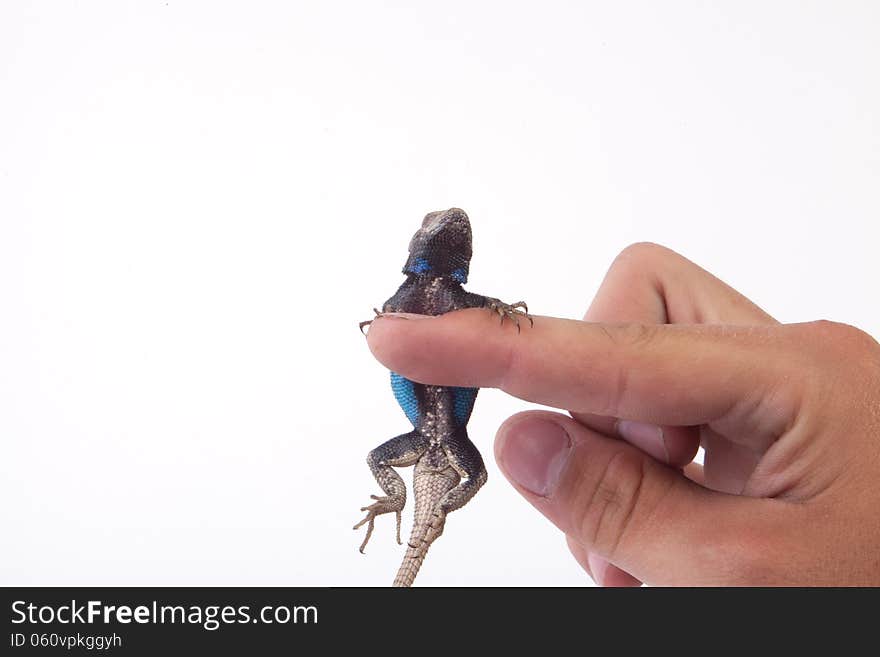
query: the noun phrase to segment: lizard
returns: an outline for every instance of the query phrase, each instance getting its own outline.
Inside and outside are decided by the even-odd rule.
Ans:
[[[354,526],[355,531],[366,523],[366,535],[359,549],[362,554],[371,537],[376,517],[390,513],[396,514],[397,540],[400,544],[401,516],[406,500],[406,486],[395,468],[414,466],[413,487],[415,502],[414,521],[407,549],[393,586],[411,586],[432,543],[442,534],[448,514],[468,503],[487,480],[487,472],[481,454],[470,440],[466,428],[479,389],[420,384],[391,371],[391,386],[396,399],[413,426],[412,430],[389,440],[369,452],[366,462],[385,496],[372,495],[373,503],[361,508],[367,515]],[[467,281],[472,251],[472,233],[468,215],[459,208],[427,213],[409,245],[409,254],[403,269],[406,278],[395,294],[384,303],[381,311],[374,309],[377,318],[386,313],[410,313],[436,315],[467,308],[485,308],[500,317],[500,325],[509,318],[520,332],[519,318],[524,317],[534,324],[525,302],[505,303],[495,298],[468,292],[462,286]],[[360,322],[361,331],[374,320]]]

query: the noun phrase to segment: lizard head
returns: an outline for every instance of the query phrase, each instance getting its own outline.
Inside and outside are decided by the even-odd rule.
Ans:
[[[443,211],[432,212],[426,215],[419,230],[412,237],[409,247],[409,257],[403,269],[404,273],[437,277],[448,277],[459,283],[466,283],[472,251],[471,227],[467,214],[456,207]]]

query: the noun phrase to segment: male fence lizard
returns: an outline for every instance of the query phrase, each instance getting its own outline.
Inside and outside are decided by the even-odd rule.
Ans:
[[[406,486],[394,468],[414,466],[415,518],[406,553],[393,586],[411,586],[433,540],[441,536],[447,514],[465,505],[486,481],[487,473],[480,453],[469,439],[466,427],[479,389],[428,385],[413,382],[391,372],[391,385],[396,399],[413,425],[413,430],[391,439],[370,452],[366,461],[385,496],[370,496],[375,502],[361,509],[368,513],[354,528],[367,524],[366,536],[359,550],[363,552],[372,533],[376,516],[395,512],[397,521],[397,539],[400,544],[401,513],[406,501]],[[501,325],[509,317],[520,331],[519,316],[533,323],[525,303],[506,304],[497,299],[467,292],[461,286],[466,282],[472,251],[471,226],[466,212],[457,208],[427,214],[409,244],[409,255],[403,270],[406,280],[382,308],[382,313],[397,312],[437,315],[464,308],[486,308],[500,317]],[[360,323],[361,329],[372,321]]]

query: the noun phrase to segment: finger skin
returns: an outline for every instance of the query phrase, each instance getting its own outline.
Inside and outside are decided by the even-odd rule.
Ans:
[[[577,540],[570,536],[566,535],[566,541],[570,551],[577,562],[598,585],[601,585],[596,580],[590,567],[588,557],[589,553]]]
[[[499,430],[496,440],[496,459],[502,471],[522,495],[586,552],[613,564],[636,579],[654,585],[718,585],[751,582],[785,582],[786,570],[781,565],[785,560],[786,542],[769,538],[786,532],[789,521],[799,522],[797,505],[775,500],[748,498],[710,491],[691,482],[678,471],[665,466],[626,443],[604,437],[561,414],[531,410],[511,417]],[[534,422],[556,422],[569,435],[572,448],[554,486],[537,494],[522,486],[511,474],[515,467],[511,461],[519,433],[534,431]],[[595,568],[596,560],[587,559],[588,571]],[[621,575],[617,583],[627,583]]]
[[[617,567],[601,557],[595,554],[589,553],[587,558],[591,566],[592,571],[596,574],[596,583],[604,587],[612,587],[616,588],[627,587],[639,587],[643,583],[625,571]]]
[[[641,582],[627,573],[594,554],[590,554],[586,549],[571,536],[566,536],[567,545],[575,559],[590,576],[598,586],[609,587],[636,587],[641,586]]]
[[[743,295],[691,261],[670,249],[651,243],[636,243],[623,250],[612,263],[597,293],[584,317],[586,321],[613,323],[618,322],[632,322],[653,324],[682,323],[686,324],[709,323],[757,325],[773,325],[779,323]],[[663,440],[646,443],[618,431],[618,418],[573,412],[572,416],[580,422],[606,435],[621,437],[665,463],[678,467],[690,465],[701,444],[700,427],[661,426],[656,429]],[[732,491],[742,489],[723,467],[715,471],[707,483],[715,490]],[[635,579],[610,564],[605,573],[622,573],[614,578],[624,581]],[[601,558],[593,554],[594,561]],[[701,471],[700,483],[704,482]]]
[[[680,254],[657,244],[643,242],[631,245],[622,251],[612,263],[597,293],[584,317],[586,321],[609,323],[624,323],[629,322],[651,324],[680,323],[686,324],[707,323],[754,325],[776,325],[777,321],[740,293]],[[691,461],[699,448],[700,434],[698,427],[665,426],[661,428],[664,448],[661,452],[646,450],[655,457],[677,467],[682,467]],[[573,416],[581,422],[607,435],[629,439],[615,430],[618,418],[574,412]],[[644,449],[644,445],[633,443]]]
[[[660,437],[660,446],[648,444],[633,438],[620,430],[620,418],[586,413],[571,412],[572,416],[581,423],[598,432],[610,437],[617,437],[625,440],[645,451],[658,460],[674,467],[682,467],[691,462],[699,449],[700,437],[698,427],[664,426],[657,426],[656,430]]]
[[[568,410],[676,426],[696,425],[719,420],[744,409],[752,410],[759,399],[773,399],[774,407],[762,407],[762,425],[783,428],[789,425],[796,400],[789,395],[797,390],[792,386],[777,390],[779,382],[792,378],[799,364],[788,356],[787,342],[775,327],[611,325],[536,316],[534,326],[518,333],[513,326],[499,327],[490,314],[478,308],[418,319],[381,317],[374,320],[367,338],[372,353],[388,368],[416,382],[444,385],[499,388],[522,399]]]
[[[587,321],[612,322],[678,323],[687,324],[773,325],[779,322],[739,292],[683,256],[663,246],[644,242],[631,245],[622,251],[612,263],[585,317]]]

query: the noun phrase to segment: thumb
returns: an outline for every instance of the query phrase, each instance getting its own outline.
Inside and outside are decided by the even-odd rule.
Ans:
[[[782,508],[792,506],[780,500],[734,496],[706,489],[687,479],[681,472],[662,464],[631,445],[602,435],[563,415],[539,410],[515,415],[502,425],[495,440],[496,462],[517,490],[573,541],[644,582],[653,585],[720,585],[762,581],[778,572],[784,556],[771,547],[787,517]]]

